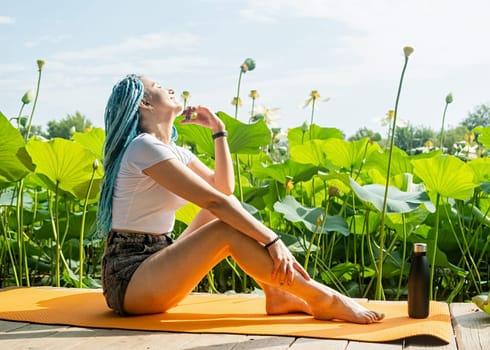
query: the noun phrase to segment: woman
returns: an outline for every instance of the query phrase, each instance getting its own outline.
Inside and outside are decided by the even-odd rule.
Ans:
[[[232,195],[234,187],[234,175],[223,122],[205,106],[188,107],[183,113],[193,116],[182,123],[195,124],[211,129],[215,146],[215,170],[211,170],[189,151],[174,144],[176,133],[173,123],[183,110],[173,90],[162,87],[148,78],[130,75],[116,84],[107,105],[105,116],[106,137],[105,150],[105,177],[101,193],[98,216],[98,232],[109,233],[102,265],[102,278],[104,294],[109,306],[120,315],[157,313],[166,311],[182,300],[217,263],[230,255],[263,288],[266,298],[266,313],[271,314],[305,312],[320,320],[337,319],[359,323],[372,323],[382,319],[383,315],[365,308],[335,291],[312,280],[275,233],[253,218]],[[169,237],[175,222],[174,212],[188,200],[203,208],[174,243]]]

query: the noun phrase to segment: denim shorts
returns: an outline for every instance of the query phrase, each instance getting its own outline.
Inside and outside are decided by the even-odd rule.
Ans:
[[[132,276],[136,270],[144,260],[173,243],[172,239],[166,234],[159,235],[115,232],[111,231],[108,235],[104,255],[102,259],[102,272],[101,276],[103,292],[105,298],[108,306],[121,316],[128,315],[124,310],[123,305],[127,287]]]

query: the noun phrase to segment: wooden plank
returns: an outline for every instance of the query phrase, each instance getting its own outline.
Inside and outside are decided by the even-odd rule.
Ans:
[[[238,343],[232,350],[253,350],[257,349],[266,350],[288,350],[295,339],[294,337],[278,336],[258,336],[254,335],[252,336],[248,336],[248,341]],[[204,348],[200,349],[204,350]]]
[[[172,349],[202,349],[225,350],[230,350],[234,348],[237,343],[246,342],[249,338],[245,335],[219,334],[184,334],[180,333],[180,337],[188,337],[188,341],[184,344],[178,347],[175,346],[167,348]],[[165,342],[165,349],[167,346]]]
[[[49,341],[49,336],[56,334],[60,330],[70,328],[65,326],[56,326],[37,324],[26,324],[22,327],[18,328],[0,334],[0,340],[1,348],[4,349],[14,350],[19,349],[54,349],[50,340]]]
[[[319,339],[317,338],[297,338],[292,345],[289,350],[326,350],[324,349],[333,350],[344,350],[347,348],[348,342],[347,340]]]
[[[381,343],[360,342],[350,341],[349,341],[348,345],[345,350],[402,350],[403,348],[403,340],[398,340],[400,341],[396,341]]]
[[[182,349],[194,336],[177,333],[138,331],[132,331],[112,329],[91,329],[75,328],[55,334],[48,340],[53,344],[57,344],[55,348],[60,349],[60,345],[64,349],[112,349],[116,350],[127,349],[161,349],[164,344],[167,349]]]
[[[490,316],[481,310],[473,303],[454,303],[450,305],[451,316],[452,315],[453,328],[455,332],[456,340],[459,350],[488,350],[490,342]]]
[[[5,332],[19,328],[23,327],[27,324],[23,322],[21,322],[20,322],[0,320],[0,334],[4,332]]]
[[[166,349],[190,349],[185,345],[198,335],[190,334],[159,332],[137,331],[131,331],[112,329],[96,329],[72,327],[63,327],[42,325],[48,332],[42,332],[38,329],[34,332],[30,332],[33,327],[26,327],[24,332],[13,332],[8,339],[2,339],[0,334],[0,348],[17,349],[51,349],[55,350],[64,349],[112,349],[116,350],[127,349],[161,349],[164,343]]]

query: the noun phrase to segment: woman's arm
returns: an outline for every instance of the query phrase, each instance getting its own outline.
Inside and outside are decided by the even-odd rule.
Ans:
[[[222,136],[214,139],[215,149],[215,167],[214,172],[212,171],[198,159],[194,160],[189,164],[189,168],[221,192],[225,194],[231,194],[234,190],[234,177],[233,166],[226,136]],[[185,120],[181,123],[191,123],[200,125],[211,129],[213,135],[225,131],[225,124],[207,107],[201,106],[187,108],[184,113],[195,115],[189,121]]]
[[[156,163],[143,171],[159,184],[168,190],[210,212],[218,218],[232,227],[260,242],[266,243],[275,238],[276,234],[271,230],[264,226],[245,210],[234,196],[224,194],[212,186],[207,182],[176,159],[171,159]]]
[[[248,236],[261,243],[266,244],[274,240],[277,235],[247,212],[233,195],[226,195],[217,190],[197,174],[188,168],[176,159],[169,159],[158,163],[144,170],[145,173],[166,189],[208,211],[232,228]],[[267,249],[274,263],[274,269],[271,275],[274,280],[278,274],[282,280],[292,283],[294,274],[293,270],[298,271],[305,279],[309,279],[308,274],[294,258],[289,250],[281,241],[277,241]]]

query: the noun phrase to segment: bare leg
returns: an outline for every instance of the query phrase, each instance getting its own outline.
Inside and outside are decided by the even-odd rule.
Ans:
[[[300,312],[308,314],[312,314],[311,308],[309,306],[304,300],[291,293],[285,291],[280,288],[273,287],[266,284],[260,284],[263,289],[266,297],[266,312],[270,315],[274,315],[292,313]]]
[[[219,221],[212,221],[193,232],[178,240],[171,246],[147,259],[136,271],[128,286],[124,306],[127,312],[137,314],[163,312],[174,306],[187,295],[209,270],[225,257],[231,255],[244,270],[261,284],[281,289],[296,296],[305,301],[312,314],[315,318],[324,320],[339,319],[359,323],[371,323],[381,319],[383,315],[368,310],[350,299],[331,289],[312,280],[308,281],[296,272],[294,283],[290,285],[279,286],[279,281],[271,279],[273,263],[267,251],[254,240]]]
[[[284,314],[298,312],[311,314],[311,309],[305,301],[291,293],[287,292],[280,288],[273,287],[263,283],[258,283],[263,290],[266,298],[265,302],[266,312],[270,315]],[[193,220],[182,234],[181,238],[193,232],[205,224],[212,221],[217,220],[217,218],[210,212],[204,209],[202,209]]]

